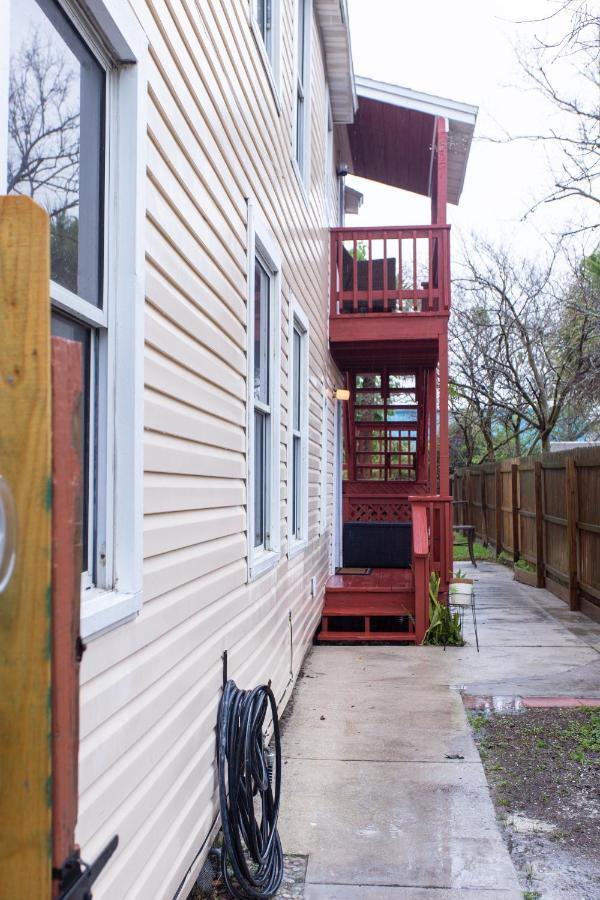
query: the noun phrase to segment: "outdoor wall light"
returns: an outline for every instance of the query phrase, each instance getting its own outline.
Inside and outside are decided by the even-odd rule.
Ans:
[[[350,398],[350,392],[348,389],[340,388],[334,388],[334,399],[341,401],[348,401]]]

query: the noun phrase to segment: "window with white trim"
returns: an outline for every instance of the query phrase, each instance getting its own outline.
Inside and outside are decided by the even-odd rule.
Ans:
[[[288,529],[289,551],[291,553],[305,545],[308,537],[308,395],[309,331],[308,320],[297,302],[292,298],[290,306],[289,359],[288,401],[289,405],[288,472]]]
[[[301,178],[306,183],[308,179],[310,136],[310,89],[312,0],[297,0],[297,29],[296,52],[295,99],[294,141],[295,158]]]
[[[268,74],[278,107],[279,109],[280,52],[280,6],[281,0],[250,0],[250,22]]]
[[[83,503],[82,633],[86,638],[132,615],[140,609],[142,561],[142,429],[141,406],[143,342],[143,287],[140,277],[143,250],[140,238],[141,203],[140,152],[143,130],[140,121],[142,86],[137,62],[147,51],[142,31],[131,11],[111,13],[116,0],[107,0],[105,8],[112,35],[98,34],[70,3],[53,0],[11,0],[9,8],[9,68],[6,158],[6,193],[29,195],[48,211],[50,223],[51,288],[51,334],[79,343],[81,349],[83,394],[81,443]],[[115,38],[128,59],[125,69],[114,46]],[[115,459],[118,452],[121,478],[117,481]]]
[[[280,261],[278,251],[270,234],[261,224],[250,207],[251,264],[248,327],[248,364],[249,368],[248,425],[248,501],[249,577],[256,577],[276,563],[279,553],[279,329]]]
[[[327,392],[323,381],[322,390],[322,410],[321,433],[321,457],[320,512],[320,534],[322,535],[327,531],[328,523],[327,517],[328,491],[328,457],[329,435],[329,404]]]

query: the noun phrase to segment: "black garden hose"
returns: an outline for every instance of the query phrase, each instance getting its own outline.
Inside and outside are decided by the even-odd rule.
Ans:
[[[269,686],[265,685],[246,691],[238,689],[234,681],[228,680],[225,686],[219,709],[218,726],[218,760],[219,790],[224,846],[221,858],[222,876],[232,896],[238,900],[252,900],[272,897],[280,887],[283,876],[283,852],[277,828],[281,783],[281,755],[279,725],[275,698]],[[268,772],[263,741],[263,727],[269,707],[273,717],[273,741],[275,752],[274,786]],[[256,815],[255,806],[260,808],[260,821]]]

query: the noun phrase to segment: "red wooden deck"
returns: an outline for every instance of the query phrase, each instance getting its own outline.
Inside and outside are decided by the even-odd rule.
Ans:
[[[336,574],[329,577],[327,581],[326,587],[327,593],[344,592],[371,592],[411,591],[413,582],[411,569],[382,569],[373,569],[369,575],[348,575]]]
[[[413,574],[411,570],[379,568],[366,575],[334,574],[327,580],[326,595],[322,621],[322,629],[317,638],[320,642],[331,641],[351,641],[414,642],[414,597]]]

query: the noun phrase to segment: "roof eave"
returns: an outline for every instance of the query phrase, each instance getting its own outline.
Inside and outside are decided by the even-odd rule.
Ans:
[[[464,184],[467,163],[478,111],[476,106],[428,94],[401,86],[378,81],[357,75],[355,80],[358,98],[362,98],[382,104],[386,107],[397,107],[432,117],[433,122],[438,118],[444,118],[448,124],[448,201],[453,204],[458,204]],[[433,160],[434,144],[432,139],[431,151],[430,172]],[[431,177],[428,186],[431,187]]]
[[[357,108],[357,99],[353,66],[347,0],[314,0],[314,6],[322,38],[333,121],[337,124],[347,124],[352,122]]]

